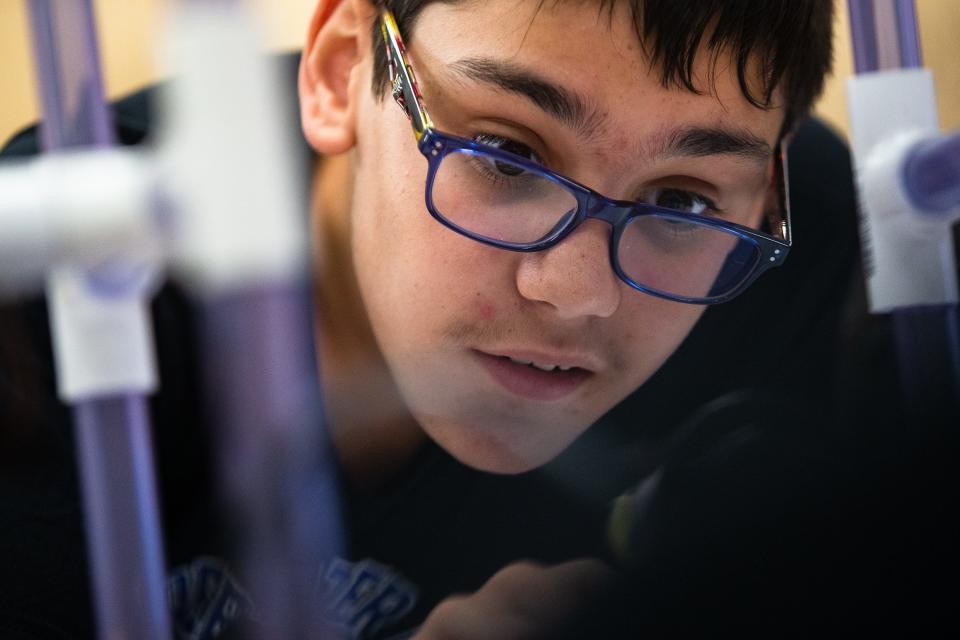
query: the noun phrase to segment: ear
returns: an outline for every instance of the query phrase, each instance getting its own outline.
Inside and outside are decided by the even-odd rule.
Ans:
[[[347,151],[355,145],[358,103],[360,96],[362,75],[360,66],[365,57],[370,55],[372,20],[376,13],[369,0],[318,0],[300,62],[298,84],[302,130],[308,142],[319,154],[332,155]]]

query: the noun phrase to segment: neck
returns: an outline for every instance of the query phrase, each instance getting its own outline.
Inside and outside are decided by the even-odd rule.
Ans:
[[[352,170],[350,157],[336,156],[318,162],[312,193],[312,231],[317,251],[315,262],[319,268],[317,302],[319,360],[330,435],[346,479],[355,491],[376,491],[402,470],[423,444],[426,437],[406,407],[374,337],[363,303],[352,259],[350,217]]]

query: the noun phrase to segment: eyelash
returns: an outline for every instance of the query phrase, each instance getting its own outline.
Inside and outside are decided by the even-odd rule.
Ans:
[[[544,162],[538,153],[528,145],[502,136],[486,133],[479,133],[473,137],[473,141],[499,149],[545,166]],[[521,152],[517,150],[524,150],[528,153]]]
[[[499,135],[481,132],[476,134],[471,138],[476,142],[508,152],[541,165],[546,166],[538,153],[528,145]],[[724,211],[717,206],[714,200],[700,193],[685,189],[666,187],[660,187],[648,190],[636,201],[668,208],[663,205],[657,205],[655,196],[651,197],[651,194],[669,194],[678,195],[703,205],[703,210],[696,212],[708,215],[723,215]],[[488,178],[503,178],[490,170]],[[681,208],[674,208],[674,210],[685,211]]]
[[[724,214],[724,211],[718,207],[712,199],[697,192],[684,189],[665,187],[649,190],[638,200],[640,201],[664,208],[690,213],[715,216]],[[668,205],[660,204],[656,201],[658,196],[661,196],[665,194],[679,195],[684,198],[688,198],[692,201],[704,205],[700,211],[692,212],[683,207],[672,207]]]

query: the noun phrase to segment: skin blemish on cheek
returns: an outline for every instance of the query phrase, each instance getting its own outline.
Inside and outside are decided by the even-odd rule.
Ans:
[[[478,292],[477,297],[478,310],[480,318],[486,321],[493,320],[496,314],[496,308],[492,303],[482,298]]]

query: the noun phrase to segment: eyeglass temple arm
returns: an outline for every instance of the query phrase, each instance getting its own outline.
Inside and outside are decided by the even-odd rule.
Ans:
[[[777,146],[774,159],[776,179],[780,183],[777,191],[782,201],[778,203],[781,214],[778,220],[772,222],[779,225],[779,229],[774,228],[774,233],[787,243],[792,244],[791,202],[790,197],[788,155],[786,141],[781,141]]]
[[[413,70],[406,57],[406,50],[396,22],[392,12],[384,10],[381,21],[381,29],[386,49],[388,71],[390,79],[392,96],[404,110],[410,120],[418,142],[428,128],[432,128],[433,124],[423,105],[423,101]]]
[[[786,147],[786,141],[781,141],[774,151],[772,158],[773,168],[772,187],[778,201],[774,204],[768,202],[764,215],[769,226],[771,235],[775,238],[788,244],[792,244],[792,238],[788,173]]]

